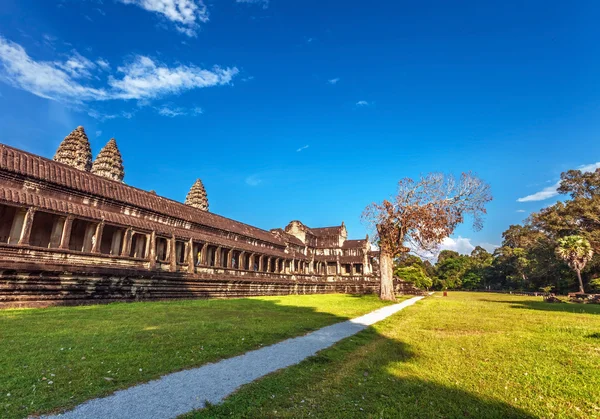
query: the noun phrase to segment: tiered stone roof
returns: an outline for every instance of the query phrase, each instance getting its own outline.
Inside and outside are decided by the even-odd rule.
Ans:
[[[177,218],[186,222],[225,232],[231,232],[246,237],[255,238],[264,242],[270,243],[278,247],[285,247],[284,241],[267,231],[174,201],[142,190],[76,169],[8,146],[0,144],[0,171],[26,177],[44,182],[52,186],[70,189],[80,193],[98,196],[113,202],[135,207],[172,218]],[[132,226],[137,217],[126,216]],[[154,222],[153,225],[159,232],[161,223]],[[266,246],[263,251],[268,252]]]
[[[65,164],[83,171],[90,171],[92,166],[92,156],[90,144],[87,136],[82,126],[79,126],[68,135],[61,143],[54,157],[55,161]]]
[[[186,197],[185,204],[204,211],[208,211],[209,206],[206,191],[202,182],[200,179],[197,179],[191,188]]]
[[[117,145],[116,141],[113,137],[99,153],[91,168],[91,173],[116,181],[123,182],[125,176],[122,157]]]

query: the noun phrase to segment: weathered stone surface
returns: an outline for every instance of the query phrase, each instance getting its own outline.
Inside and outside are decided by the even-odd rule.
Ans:
[[[191,188],[186,197],[185,204],[205,211],[208,211],[209,206],[206,191],[202,182],[200,179],[197,179]]]
[[[92,166],[92,156],[90,144],[87,136],[82,126],[79,126],[68,135],[61,143],[54,157],[55,161],[65,164],[83,171],[90,171]]]
[[[116,141],[113,137],[99,153],[91,168],[91,173],[116,181],[123,182],[125,174],[122,157],[117,145]]]

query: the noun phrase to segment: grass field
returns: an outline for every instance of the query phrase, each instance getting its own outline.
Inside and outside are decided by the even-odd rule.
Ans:
[[[221,405],[209,407],[189,417],[232,417],[261,418],[265,417],[376,418],[442,418],[465,417],[498,418],[520,417],[567,418],[600,418],[600,306],[567,304],[561,305],[543,303],[540,298],[494,294],[450,292],[449,298],[434,295],[302,363],[245,386]]]
[[[384,305],[375,296],[317,295],[306,296],[267,297],[229,300],[199,300],[168,302],[124,303],[92,306],[0,311],[0,418],[22,418],[34,413],[45,412],[76,405],[90,398],[108,394],[116,390],[157,378],[166,373],[188,368],[235,355],[372,311]]]

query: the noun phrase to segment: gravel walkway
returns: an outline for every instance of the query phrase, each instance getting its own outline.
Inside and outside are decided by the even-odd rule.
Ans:
[[[119,391],[105,398],[94,399],[77,406],[74,410],[44,418],[92,419],[117,418],[130,419],[159,419],[174,418],[182,414],[205,407],[205,401],[216,404],[222,401],[241,386],[280,369],[296,364],[343,339],[353,335],[373,324],[415,303],[425,297],[415,297],[394,305],[387,306],[357,318],[328,326],[300,337],[294,338],[235,357],[199,367],[166,375],[156,380]]]

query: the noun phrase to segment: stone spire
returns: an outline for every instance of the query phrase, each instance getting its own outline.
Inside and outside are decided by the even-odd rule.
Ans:
[[[58,162],[63,163],[83,171],[90,171],[92,164],[92,156],[90,144],[87,136],[82,126],[79,126],[68,135],[61,143],[58,148],[54,157],[54,160]]]
[[[209,205],[208,204],[207,194],[203,184],[201,180],[198,178],[191,188],[186,197],[185,204],[208,212]]]
[[[91,168],[91,172],[96,175],[111,179],[116,181],[123,182],[124,176],[124,169],[121,154],[117,146],[116,140],[113,137],[98,154]]]

